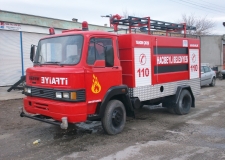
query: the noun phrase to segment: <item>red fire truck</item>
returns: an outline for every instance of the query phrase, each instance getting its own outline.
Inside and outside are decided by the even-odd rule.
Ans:
[[[102,126],[106,133],[113,135],[121,132],[124,128],[127,116],[131,117],[135,117],[134,110],[140,108],[144,105],[152,105],[162,103],[162,106],[179,115],[183,115],[189,113],[190,108],[195,106],[195,95],[200,92],[200,44],[198,39],[190,38],[186,38],[186,30],[196,29],[185,24],[177,24],[153,20],[148,17],[141,18],[129,16],[128,18],[122,18],[118,15],[110,16],[111,27],[114,27],[114,31],[119,31],[118,26],[127,26],[127,34],[118,34],[100,31],[88,31],[88,25],[86,21],[82,23],[82,30],[76,29],[63,31],[61,34],[54,34],[54,29],[50,28],[50,35],[40,40],[36,49],[32,44],[30,57],[35,66],[26,69],[26,85],[24,91],[26,96],[24,99],[24,110],[27,112],[21,112],[20,116],[25,117],[52,124],[61,126],[62,129],[67,129],[68,124],[88,121],[94,121],[101,120]],[[174,31],[180,31],[185,37],[172,37],[168,35]],[[151,29],[166,31],[166,35],[153,35]]]

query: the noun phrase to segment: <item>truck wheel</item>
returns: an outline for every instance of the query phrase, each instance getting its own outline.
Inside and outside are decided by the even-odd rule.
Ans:
[[[171,107],[170,107],[166,109],[168,110],[168,112],[172,114],[175,114],[175,108]]]
[[[215,86],[216,81],[217,80],[213,77],[212,81],[209,85],[213,87]]]
[[[123,129],[125,125],[126,117],[126,113],[125,108],[122,102],[118,100],[112,100],[107,104],[104,115],[102,119],[102,125],[105,132],[111,135],[114,135],[119,133],[122,132]]]
[[[167,111],[172,114],[175,114],[175,108],[172,106],[170,106],[172,105],[166,102],[162,102],[162,106],[163,108],[167,108]]]
[[[175,107],[175,112],[179,115],[181,115],[188,114],[190,110],[192,102],[192,98],[190,92],[187,90],[182,90],[182,91],[179,98],[177,105]]]

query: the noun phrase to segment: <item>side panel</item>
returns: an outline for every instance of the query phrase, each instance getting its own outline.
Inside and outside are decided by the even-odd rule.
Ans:
[[[134,49],[131,48],[126,48],[124,49],[120,49],[120,60],[122,68],[122,81],[123,81],[122,83],[127,85],[129,87],[133,87],[135,86],[134,75],[134,67],[132,50]]]
[[[135,70],[135,87],[150,85],[152,84],[151,79],[151,63],[150,65],[151,59],[151,52],[150,48],[134,48],[134,60],[135,66],[134,64]]]
[[[195,50],[196,54],[195,58],[195,65],[199,63],[199,39],[182,38],[155,36],[155,39],[152,40],[152,84],[154,85],[162,83],[168,83],[176,81],[181,81],[190,79],[190,66],[195,67],[196,70],[196,66],[192,65],[190,65],[191,61],[191,55],[190,51]],[[196,76],[192,76],[192,78],[199,78],[199,76],[195,75]],[[199,73],[199,67],[198,69],[197,67],[198,71]]]
[[[199,63],[199,50],[197,49],[189,49],[189,63],[190,61],[189,66],[190,70],[189,75],[190,75],[190,79],[199,78],[199,72],[200,68]]]
[[[141,86],[145,84],[149,85],[151,82],[150,76],[151,72],[151,66],[150,68],[151,60],[150,49],[152,36],[147,35],[143,34],[124,34],[118,36],[119,48],[121,65],[122,67],[122,74],[123,84],[127,84],[126,85],[131,88],[138,86]],[[140,61],[139,58],[144,58]],[[142,83],[144,81],[147,83]],[[137,65],[139,66],[134,66]]]
[[[186,85],[190,86],[192,91],[194,95],[196,95],[200,93],[200,78],[195,78],[195,79],[179,81],[175,82],[164,83],[160,84],[143,86],[134,88],[129,88],[129,93],[131,97],[140,97],[138,98],[142,101],[149,100],[153,99],[167,96],[175,94],[178,86],[185,85]]]
[[[138,97],[142,101],[163,97],[175,94],[178,86],[185,85],[190,86],[194,94],[198,94],[200,91],[199,56],[199,49],[200,45],[198,39],[170,37],[161,36],[145,35],[132,34],[124,36],[122,34],[119,39],[119,43],[121,59],[121,63],[123,70],[123,83],[129,86],[129,93],[131,97]],[[191,56],[193,53],[195,58],[193,62]],[[192,67],[192,72],[190,72]]]

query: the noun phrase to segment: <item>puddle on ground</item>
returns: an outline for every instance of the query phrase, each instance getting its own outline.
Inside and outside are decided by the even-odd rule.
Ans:
[[[57,139],[73,139],[78,136],[82,136],[84,134],[93,134],[99,132],[97,131],[102,131],[102,129],[101,122],[94,122],[96,121],[92,122],[88,121],[86,122],[72,125],[71,124],[67,130],[63,130],[61,129],[56,132],[58,133],[55,133],[53,138],[54,140]]]

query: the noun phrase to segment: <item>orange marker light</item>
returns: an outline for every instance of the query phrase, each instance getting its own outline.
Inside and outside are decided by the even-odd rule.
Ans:
[[[77,95],[76,92],[71,92],[71,100],[76,100],[77,99]]]

